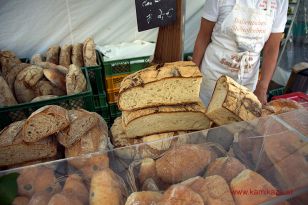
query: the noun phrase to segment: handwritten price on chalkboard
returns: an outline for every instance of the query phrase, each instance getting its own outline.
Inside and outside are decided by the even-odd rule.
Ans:
[[[174,9],[172,8],[170,8],[167,12],[163,12],[162,9],[159,9],[160,14],[157,15],[157,19],[159,19],[163,21],[165,17],[170,18],[172,18]],[[153,17],[153,14],[149,14],[145,17],[147,18],[147,23],[150,24]],[[158,1],[160,0],[155,0]]]

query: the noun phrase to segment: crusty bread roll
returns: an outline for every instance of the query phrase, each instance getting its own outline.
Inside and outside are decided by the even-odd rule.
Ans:
[[[55,105],[48,105],[50,106],[45,106],[39,109],[31,114],[26,121],[26,123],[24,124],[22,132],[23,136],[23,140],[26,142],[35,142],[47,137],[60,131],[69,126],[70,120],[69,122],[68,112],[67,110],[59,106]]]
[[[25,121],[17,121],[4,128],[0,133],[0,167],[11,167],[14,165],[20,165],[23,163],[28,163],[29,161],[38,160],[42,159],[56,156],[57,152],[57,145],[56,141],[51,138],[47,138],[42,140],[40,140],[34,143],[28,144],[23,141],[22,130],[23,125],[24,127]]]
[[[46,54],[46,61],[57,65],[59,64],[59,60],[60,48],[58,45],[54,45],[54,46],[49,47]]]
[[[119,93],[119,108],[126,111],[158,106],[165,105],[179,105],[200,102],[199,95],[200,88],[202,77],[200,70],[193,62],[176,62],[172,63],[167,63],[163,65],[155,65],[132,74],[123,79]]]
[[[237,205],[247,205],[247,201],[250,204],[259,204],[268,201],[272,199],[276,196],[276,189],[265,179],[262,176],[255,172],[248,169],[245,169],[235,178],[231,181],[230,185],[230,189],[234,192],[245,192],[245,191],[249,193],[252,191],[256,194],[233,194],[233,197]],[[259,193],[263,191],[265,193]]]
[[[71,58],[72,64],[73,64],[79,67],[83,67],[84,66],[83,53],[83,44],[79,43],[78,44],[74,44],[72,47],[72,53]]]
[[[87,188],[83,182],[82,183],[82,178],[76,174],[71,174],[73,175],[69,175],[64,185],[62,192],[74,195],[82,204],[87,204],[89,196],[89,193]]]
[[[224,178],[227,182],[228,183],[230,183],[233,178],[234,178],[242,171],[247,168],[237,159],[232,157],[224,157],[220,158],[217,158],[216,160],[209,164],[208,169],[207,167],[206,175],[204,176],[209,176],[218,175]]]
[[[36,192],[38,193],[34,193],[31,198],[28,205],[44,205],[48,204],[49,201],[52,196],[52,194],[51,193],[43,192]]]
[[[175,186],[171,186],[163,195],[161,199],[158,203],[157,205],[200,205],[204,205],[202,197],[197,193],[195,192],[190,188],[186,186],[182,185],[173,185]]]
[[[63,193],[59,193],[54,195],[53,195],[47,205],[65,205],[63,204],[68,205],[83,205],[83,203],[77,199],[78,198],[73,195]]]
[[[153,108],[149,108],[135,111],[123,111],[122,114],[123,126],[125,130],[127,137],[132,138],[140,137],[154,134],[161,133],[177,131],[183,131],[202,130],[210,128],[210,120],[206,117],[205,113],[206,111],[205,107],[200,104],[187,104],[189,105],[166,106],[162,106]]]
[[[0,77],[0,107],[13,105],[17,104],[17,102],[12,92],[7,83],[1,75]]]
[[[157,204],[157,202],[161,199],[162,195],[161,193],[157,192],[146,191],[144,192],[135,192],[133,193],[128,197],[126,202],[125,205],[137,205],[135,204],[142,205],[153,205]]]
[[[28,102],[32,100],[35,96],[34,88],[37,83],[43,78],[43,69],[40,67],[33,65],[32,65],[25,68],[21,71],[20,71],[16,77],[14,84],[15,94],[17,99],[19,103]]]
[[[227,76],[221,76],[217,81],[206,115],[213,121],[217,124],[220,125],[228,124],[234,122],[252,120],[256,118],[261,116],[262,110],[262,106],[257,97],[250,90],[243,86],[239,84],[231,78]]]
[[[201,196],[205,204],[214,205],[235,205],[235,204],[228,186],[227,182],[221,177],[217,175],[213,175],[204,179],[205,178],[199,177],[197,177],[189,179],[181,183],[183,185],[190,187],[190,188]]]
[[[79,110],[69,110],[68,113],[70,125],[68,127],[57,134],[57,138],[60,144],[61,144],[67,148],[72,146],[73,144],[77,142],[91,129],[96,126],[97,126],[100,121],[100,117],[98,114],[81,109],[77,109]],[[96,132],[92,134],[95,135]]]
[[[73,64],[69,66],[69,70],[66,76],[66,90],[68,95],[76,94],[82,92],[86,90],[86,80],[84,75],[80,68],[80,67],[77,66]]]
[[[61,47],[60,55],[59,60],[59,65],[61,65],[67,68],[70,66],[71,62],[72,45],[65,45]]]
[[[123,205],[125,201],[124,202],[126,194],[125,185],[121,178],[117,175],[110,169],[105,169],[101,171],[94,174],[91,181],[90,194],[90,205]]]
[[[5,79],[7,82],[12,92],[14,93],[14,84],[16,77],[20,71],[21,71],[25,68],[29,66],[30,66],[30,64],[22,63],[18,64],[17,64],[13,66],[5,77]]]
[[[92,38],[88,38],[84,41],[83,46],[83,52],[84,66],[95,66],[97,65],[97,61],[96,52],[95,50],[96,46],[93,39]]]
[[[12,203],[12,205],[28,205],[29,201],[29,198],[28,198],[24,196],[17,196]]]
[[[160,158],[156,160],[156,169],[158,177],[163,181],[167,183],[176,183],[196,176],[202,172],[211,161],[215,159],[215,155],[210,148],[204,145],[186,144],[188,145],[182,145],[175,147],[168,151]]]

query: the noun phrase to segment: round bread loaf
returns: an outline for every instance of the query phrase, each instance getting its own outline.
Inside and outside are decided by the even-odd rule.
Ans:
[[[158,192],[144,191],[146,192],[135,192],[133,193],[128,197],[126,202],[125,205],[148,205],[157,204],[157,203],[160,199],[162,196],[162,194]]]

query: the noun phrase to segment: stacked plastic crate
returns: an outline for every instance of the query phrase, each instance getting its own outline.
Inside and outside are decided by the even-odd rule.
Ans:
[[[111,121],[112,121],[117,117],[121,115],[121,111],[118,108],[117,104],[120,85],[123,79],[130,74],[140,70],[148,66],[149,60],[149,56],[145,56],[147,57],[142,57],[127,59],[108,61],[105,59],[103,59],[104,72],[105,78],[105,82],[108,102],[110,111]]]

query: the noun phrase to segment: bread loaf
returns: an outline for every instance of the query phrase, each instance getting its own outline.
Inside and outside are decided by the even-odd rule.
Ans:
[[[157,177],[157,176],[155,160],[154,160],[150,158],[144,158],[141,163],[138,177],[139,179],[140,184],[143,184],[147,179],[152,178],[154,181]]]
[[[126,111],[122,112],[122,117],[124,128],[126,132],[127,137],[132,138],[145,136],[160,133],[178,131],[183,131],[202,130],[210,128],[210,121],[205,115],[206,110],[202,105],[198,104],[188,104],[190,105],[166,106],[162,106],[153,108],[149,108],[135,111]]]
[[[234,178],[241,172],[246,168],[238,159],[231,157],[223,157],[217,159],[211,163],[209,165],[207,169],[206,174],[207,178],[209,176],[218,175],[222,177],[228,183],[230,183],[233,178]]]
[[[65,109],[59,106],[55,105],[51,105],[49,106],[45,106],[39,109],[30,115],[23,127],[22,133],[23,135],[23,140],[26,142],[36,142],[40,140],[58,132],[69,126],[70,121],[69,123],[68,111]]]
[[[221,177],[217,175],[213,175],[204,179],[205,178],[198,177],[194,177],[196,178],[189,179],[181,183],[183,185],[190,187],[190,188],[201,196],[204,202],[204,204],[215,205],[235,205],[228,185],[226,181]]]
[[[66,91],[66,70],[64,71],[60,70],[56,68],[51,68],[47,69],[44,69],[43,72],[45,77],[55,86],[60,89],[64,92]]]
[[[137,205],[135,204],[142,205],[155,205],[159,201],[162,196],[163,195],[158,192],[144,191],[146,192],[135,192],[133,193],[128,197],[126,202],[125,205]]]
[[[156,162],[156,169],[158,177],[163,181],[167,183],[175,183],[183,181],[192,177],[194,177],[202,173],[209,163],[215,158],[215,154],[211,150],[211,149],[204,145],[198,145],[189,144],[185,145],[182,145],[175,147],[168,151],[160,158]]]
[[[95,48],[96,48],[94,41],[92,38],[88,38],[84,41],[83,46],[83,52],[84,66],[96,66],[97,64],[97,60]]]
[[[76,94],[82,92],[86,90],[86,81],[85,77],[80,68],[73,64],[69,66],[69,71],[66,76],[66,90],[68,95]]]
[[[72,46],[72,53],[71,58],[72,64],[73,64],[79,67],[83,67],[84,66],[83,57],[83,44],[79,43]]]
[[[44,96],[51,95],[60,96],[65,95],[65,91],[64,91],[53,85],[50,81],[45,80],[41,80],[35,85],[34,89],[36,97],[37,96]],[[32,100],[33,102],[33,99]]]
[[[262,176],[255,172],[247,169],[245,169],[235,178],[231,181],[230,186],[231,190],[234,192],[233,197],[237,205],[247,205],[247,203],[252,204],[259,204],[268,201],[272,199],[276,196],[276,190],[269,182],[265,180]],[[236,194],[236,192],[247,192],[251,194]],[[250,193],[252,191],[255,194]]]
[[[166,190],[158,204],[159,205],[204,205],[202,198],[199,194],[195,192],[190,188],[186,186],[182,185],[175,185]]]
[[[10,88],[13,93],[14,91],[14,84],[16,77],[18,74],[20,72],[25,68],[29,66],[30,66],[30,64],[22,63],[18,64],[17,64],[13,66],[5,77],[6,82],[7,80],[8,85]]]
[[[57,152],[57,146],[55,141],[51,138],[46,139],[38,141],[34,143],[30,144],[23,142],[22,128],[26,121],[17,121],[4,128],[0,133],[0,167],[9,166],[26,162],[55,156]]]
[[[32,101],[31,100],[35,97],[34,87],[43,77],[43,69],[37,66],[33,65],[25,68],[21,71],[18,74],[14,83],[15,93],[17,99],[19,103]]]
[[[17,104],[17,102],[12,92],[7,83],[1,75],[0,77],[0,107],[13,105]]]
[[[119,93],[119,99],[118,103],[121,110],[126,110],[126,111],[158,106],[165,105],[179,105],[191,103],[200,102],[199,95],[200,88],[202,77],[198,67],[192,62],[177,62],[173,63],[167,63],[163,65],[155,65],[130,75],[123,79]]]
[[[89,112],[82,109],[78,109],[80,110],[69,110],[68,113],[70,124],[70,126],[69,126],[57,135],[57,138],[60,144],[61,144],[67,148],[72,146],[72,145],[80,140],[89,130],[98,125],[100,118],[99,114]],[[95,135],[95,131],[93,135]]]
[[[0,54],[0,64],[1,72],[3,77],[7,77],[6,76],[10,70],[14,65],[19,64],[22,62],[17,58],[15,53],[11,51],[1,51]]]
[[[125,198],[126,194],[125,185],[121,178],[117,175],[110,169],[106,169],[101,171],[94,174],[91,181],[90,194],[90,205],[123,205],[125,201],[124,202]]]
[[[52,194],[45,192],[42,192],[38,193],[34,193],[30,200],[28,205],[44,205],[48,204],[49,201],[52,196]]]
[[[26,197],[24,196],[17,196],[12,203],[12,205],[28,205],[29,201],[30,200]]]
[[[55,95],[43,95],[41,96],[36,97],[30,102],[35,102],[47,100],[59,97]]]
[[[303,108],[303,106],[298,103],[297,102],[290,99],[279,99],[269,102],[265,107],[268,109],[272,109],[274,113],[275,114],[279,114],[287,112],[294,110]]]
[[[59,60],[60,48],[58,45],[54,45],[54,46],[49,47],[46,54],[46,61],[57,65],[59,64]]]
[[[42,56],[39,54],[34,54],[31,58],[30,63],[36,65],[37,65],[42,62],[43,62]]]
[[[68,68],[70,66],[71,62],[72,45],[65,45],[61,47],[60,55],[59,60],[59,65],[61,65]]]
[[[211,99],[206,115],[213,121],[218,125],[222,125],[234,122],[250,120],[254,119],[261,116],[262,106],[258,99],[250,90],[234,81],[231,77],[223,76],[217,80],[214,92]]]
[[[73,175],[68,176],[64,185],[62,192],[67,193],[73,195],[83,204],[87,204],[89,196],[88,190],[84,183],[82,182],[82,178],[76,174],[71,174]]]
[[[47,205],[65,205],[63,204],[68,205],[83,205],[83,203],[77,199],[74,195],[71,195],[63,193],[60,193],[53,195],[51,199],[50,200]]]

